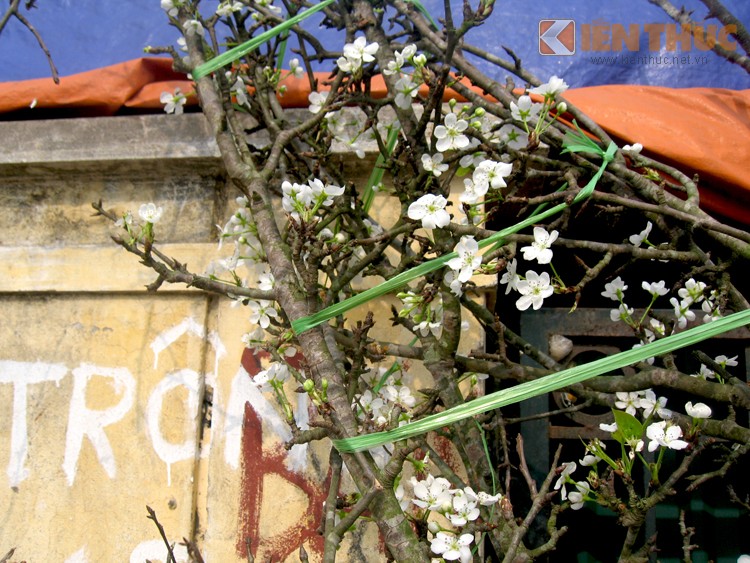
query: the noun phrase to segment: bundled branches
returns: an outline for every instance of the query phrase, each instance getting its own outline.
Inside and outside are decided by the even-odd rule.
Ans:
[[[699,206],[699,180],[643,155],[639,145],[619,147],[597,125],[564,99],[568,86],[559,76],[537,81],[513,55],[509,61],[469,45],[472,30],[492,17],[493,1],[483,0],[454,15],[448,3],[439,26],[416,1],[320,3],[324,26],[342,31],[339,45],[324,45],[298,18],[281,28],[279,10],[267,2],[222,2],[214,14],[200,14],[196,1],[162,1],[171,23],[184,32],[186,56],[173,50],[176,66],[193,71],[195,92],[218,144],[229,181],[238,189],[237,208],[220,232],[226,252],[205,273],[196,273],[159,250],[160,208],[145,203],[137,217],[94,207],[121,228],[114,240],[158,275],[153,291],[164,283],[183,283],[225,295],[247,306],[250,321],[245,346],[267,352],[272,361],[253,379],[273,397],[292,428],[293,442],[333,440],[330,488],[320,529],[325,539],[324,561],[333,561],[345,532],[367,516],[377,524],[389,556],[397,561],[471,560],[485,552],[505,561],[532,560],[555,549],[575,520],[559,526],[558,516],[596,502],[615,513],[626,531],[621,559],[640,560],[657,540],[641,538],[644,515],[683,487],[696,457],[735,447],[714,471],[722,475],[746,453],[749,394],[735,357],[705,353],[692,365],[659,345],[689,335],[697,343],[711,326],[743,327],[748,302],[734,278],[750,256],[750,235],[707,215]],[[565,393],[572,406],[551,410],[559,417],[595,405],[614,410],[602,427],[586,428],[585,475],[559,450],[539,481],[526,464],[520,435],[515,453],[508,445],[517,430],[497,409],[471,410],[488,388],[524,382],[522,399],[546,392],[551,378],[571,382]],[[535,344],[519,333],[514,316],[552,304],[569,308],[607,307],[612,323],[629,336],[634,374],[564,380],[575,342],[560,353]],[[419,420],[434,421],[429,436],[402,436],[394,443],[360,452],[362,437],[410,425]],[[334,147],[344,147],[352,160],[375,150],[380,156],[368,182],[347,177]],[[292,112],[281,105],[286,87],[293,80],[310,83],[309,108]],[[311,431],[300,431],[288,392],[305,392],[314,411]],[[372,307],[372,299],[390,299],[393,329],[377,330],[387,321],[370,315],[353,322],[351,311]],[[466,53],[477,55],[525,83],[497,83],[468,60]],[[177,92],[163,95],[167,111],[180,112],[185,95]],[[495,351],[476,346],[479,327],[498,341]],[[345,465],[357,490],[345,494],[339,477]],[[524,503],[510,487],[516,477],[527,483]],[[247,122],[267,140],[247,142]],[[304,357],[297,368],[285,360],[295,351]],[[601,361],[602,373],[627,364]],[[302,4],[291,12],[304,15],[315,6]],[[317,64],[327,64],[331,74],[315,74]],[[217,57],[225,43],[240,47]],[[636,480],[637,468],[650,476],[645,483]],[[505,483],[497,480],[497,467],[506,469]],[[288,50],[295,56],[281,67]]]

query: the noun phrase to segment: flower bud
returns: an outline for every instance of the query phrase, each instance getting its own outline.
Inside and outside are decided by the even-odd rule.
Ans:
[[[436,534],[441,531],[441,528],[437,522],[433,521],[429,521],[428,524],[428,529],[432,534]]]
[[[347,237],[346,233],[342,232],[340,232],[335,235],[334,239],[336,243],[342,244],[346,242],[348,237]]]
[[[558,115],[566,112],[568,108],[567,109],[567,104],[564,102],[559,102],[556,107]]]
[[[303,389],[308,393],[309,393],[314,390],[314,382],[310,379],[306,379],[303,383]]]

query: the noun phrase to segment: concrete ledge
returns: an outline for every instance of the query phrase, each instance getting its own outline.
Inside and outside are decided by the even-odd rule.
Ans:
[[[0,122],[0,135],[4,140],[5,149],[0,155],[0,165],[68,163],[80,163],[84,162],[189,159],[204,158],[219,159],[219,152],[202,114],[185,114],[180,116],[164,115],[153,115],[11,122]]]

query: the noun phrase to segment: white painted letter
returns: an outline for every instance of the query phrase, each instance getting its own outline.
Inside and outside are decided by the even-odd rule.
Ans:
[[[84,546],[69,557],[65,561],[65,563],[88,563],[88,558],[87,553],[86,546]]]
[[[224,452],[225,462],[236,470],[239,464],[245,404],[249,403],[265,426],[267,426],[274,436],[283,443],[291,439],[292,435],[288,424],[280,415],[274,406],[267,400],[258,386],[253,382],[252,376],[241,366],[232,381],[224,422]],[[290,470],[302,472],[307,461],[307,444],[293,446],[285,460],[285,464]],[[307,394],[300,394],[298,407],[303,414],[298,414],[298,418],[302,428],[306,427],[307,419]]]
[[[142,563],[147,560],[155,563],[158,561],[162,563],[166,562],[168,557],[166,546],[162,540],[148,540],[140,543],[132,552],[130,558],[130,563]],[[173,552],[178,563],[188,563],[188,557],[187,550],[185,546],[174,541]]]
[[[98,458],[111,480],[116,474],[116,464],[112,448],[103,428],[121,420],[131,408],[134,402],[135,380],[127,368],[109,368],[86,364],[82,364],[73,371],[74,383],[66,440],[66,448],[63,466],[69,486],[73,484],[84,436],[88,436],[95,449]],[[93,375],[103,376],[111,378],[115,392],[122,396],[118,404],[105,410],[91,410],[86,405],[86,386]]]
[[[14,387],[10,456],[7,470],[10,486],[15,487],[29,475],[29,471],[25,466],[28,450],[27,413],[27,386],[31,384],[52,381],[58,384],[68,371],[67,367],[61,364],[51,364],[36,362],[0,361],[0,383],[12,383]]]
[[[192,459],[196,456],[196,430],[198,422],[200,375],[191,369],[182,369],[170,373],[156,385],[149,399],[147,409],[147,425],[154,449],[159,457],[167,464],[168,478],[168,485],[171,485],[171,464],[181,460]],[[183,385],[188,391],[188,397],[186,415],[188,437],[182,444],[174,444],[167,441],[161,432],[160,421],[164,397],[170,390]]]

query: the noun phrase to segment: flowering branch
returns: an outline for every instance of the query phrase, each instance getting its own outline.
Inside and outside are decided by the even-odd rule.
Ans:
[[[642,557],[655,545],[650,539],[638,546],[642,519],[689,475],[690,462],[668,468],[664,452],[672,449],[689,461],[713,438],[746,444],[750,431],[735,413],[750,409],[750,397],[737,376],[735,358],[705,354],[694,374],[682,365],[676,350],[746,323],[748,302],[733,281],[750,254],[750,235],[699,210],[701,182],[639,154],[640,145],[618,148],[599,127],[564,99],[568,84],[556,75],[543,82],[531,76],[508,49],[509,61],[470,45],[472,30],[492,16],[492,1],[465,7],[462,21],[446,6],[442,29],[411,1],[391,0],[377,6],[364,0],[318,4],[324,24],[343,31],[342,46],[312,35],[297,17],[310,11],[308,6],[293,7],[288,15],[270,1],[220,3],[214,14],[202,15],[192,0],[161,0],[171,22],[184,31],[183,67],[193,70],[196,94],[219,149],[228,180],[238,191],[235,210],[218,232],[224,253],[203,276],[161,252],[160,207],[146,203],[136,218],[97,210],[122,228],[116,241],[159,275],[155,284],[184,283],[230,296],[249,312],[245,346],[268,354],[253,382],[274,402],[292,430],[291,444],[331,440],[331,481],[323,517],[324,561],[333,561],[348,528],[367,518],[377,522],[388,556],[398,561],[472,560],[474,547],[484,541],[501,558],[531,560],[557,548],[566,527],[558,525],[557,514],[596,502],[617,512],[626,530],[623,559]],[[588,477],[574,481],[575,462],[544,468],[538,484],[519,444],[517,469],[510,460],[511,423],[581,415],[591,405],[612,407],[614,424],[594,430],[620,452],[607,451],[603,439],[585,444]],[[532,343],[513,317],[548,307],[589,308],[611,300],[610,320],[631,335],[635,348],[575,368],[568,365],[581,345],[560,331],[556,345]],[[504,416],[499,408],[556,389],[575,401],[532,416]],[[310,82],[309,107],[294,112],[282,106],[286,78]],[[466,59],[464,53],[477,55],[528,84],[521,93],[511,78],[503,85]],[[292,392],[304,393],[310,406],[312,430],[300,430]],[[513,513],[525,503],[508,495],[515,472],[526,482],[530,501],[524,514]],[[362,158],[374,146],[379,154],[374,171],[367,160],[356,161],[366,182],[352,177],[349,159]],[[165,92],[165,111],[180,114],[187,94]],[[546,518],[546,536],[533,546],[526,532],[538,518]],[[489,438],[496,439],[506,482],[498,481]],[[289,36],[300,40],[288,70],[281,69]],[[640,463],[654,481],[643,490],[632,477]],[[666,397],[687,396],[685,408],[669,414]],[[497,350],[483,350],[477,326],[497,340]],[[311,73],[315,62],[331,65],[327,79]],[[352,478],[352,491],[343,491],[340,474],[345,466]],[[222,53],[222,32],[242,49]],[[680,194],[669,194],[659,173],[671,176]],[[374,311],[391,310],[391,326]],[[345,166],[332,147],[346,147]],[[373,85],[382,78],[386,91],[376,95]],[[596,374],[627,369],[628,377]],[[574,116],[576,133],[560,119]]]

